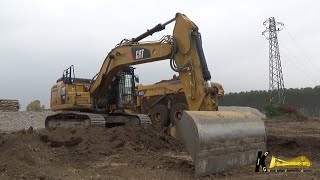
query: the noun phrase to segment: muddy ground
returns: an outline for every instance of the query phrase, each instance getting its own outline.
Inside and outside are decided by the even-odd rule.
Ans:
[[[183,145],[169,136],[161,130],[157,129],[152,126],[146,126],[142,127],[117,127],[110,129],[93,128],[75,129],[70,129],[49,131],[42,129],[28,129],[15,132],[4,132],[0,134],[0,179],[193,179],[194,167],[189,157],[185,152]],[[271,154],[283,159],[288,159],[303,155],[307,156],[312,162],[311,172],[270,173],[254,172],[255,166],[253,165],[244,167],[230,171],[201,178],[200,179],[310,179],[320,179],[320,119],[314,118],[307,120],[303,120],[286,118],[279,120],[266,120],[266,125],[268,136],[267,148],[271,151]],[[0,129],[4,128],[3,124]]]

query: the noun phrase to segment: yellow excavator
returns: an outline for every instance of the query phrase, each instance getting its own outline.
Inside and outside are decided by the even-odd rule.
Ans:
[[[218,111],[218,93],[216,88],[210,84],[211,75],[208,69],[202,46],[201,35],[197,26],[185,14],[177,13],[174,18],[149,30],[135,38],[122,40],[117,46],[110,51],[104,61],[98,74],[92,79],[83,79],[74,77],[73,66],[65,70],[63,75],[51,89],[51,109],[59,112],[46,118],[45,124],[46,128],[95,126],[110,127],[125,125],[138,125],[151,124],[151,118],[137,107],[137,93],[135,83],[137,79],[132,66],[157,61],[169,59],[171,69],[179,74],[180,83],[183,87],[184,97],[188,106],[188,110],[183,112],[180,120],[175,123],[175,127],[195,165],[195,176],[203,176],[250,164],[256,162],[257,151],[264,151],[266,146],[266,134],[263,120],[251,112]],[[165,36],[158,41],[141,42],[141,40],[164,29],[171,22],[175,22],[173,34]]]

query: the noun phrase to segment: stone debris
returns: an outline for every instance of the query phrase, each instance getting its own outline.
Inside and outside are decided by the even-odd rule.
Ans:
[[[49,111],[39,112],[33,112],[21,111],[19,112],[0,112],[0,132],[14,131],[18,130],[27,129],[31,127],[32,125],[33,129],[37,129],[44,128],[44,126],[45,120],[48,115],[52,115],[54,112]]]

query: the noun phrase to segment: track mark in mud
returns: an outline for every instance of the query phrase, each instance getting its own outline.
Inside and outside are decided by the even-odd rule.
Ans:
[[[47,135],[43,135],[39,134],[40,140],[45,143],[48,144],[52,147],[59,147],[63,146],[67,147],[76,146],[82,142],[84,140],[80,137],[72,137],[68,140],[64,141],[54,140],[50,139]]]

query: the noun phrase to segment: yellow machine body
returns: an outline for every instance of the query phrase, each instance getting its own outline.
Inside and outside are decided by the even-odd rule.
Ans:
[[[64,76],[67,80],[57,83],[53,88],[51,106],[53,110],[60,110],[64,111],[77,109],[88,106],[81,111],[88,111],[92,113],[76,112],[59,113],[46,118],[46,128],[67,127],[73,127],[90,125],[106,127],[112,127],[122,125],[137,125],[150,124],[150,120],[160,120],[162,125],[174,124],[177,130],[178,135],[183,141],[195,164],[195,176],[203,176],[254,163],[258,151],[265,151],[266,134],[263,120],[252,112],[218,111],[218,98],[221,94],[216,85],[210,83],[211,75],[208,69],[202,45],[199,29],[185,14],[177,13],[175,17],[167,22],[158,25],[135,38],[122,40],[115,48],[111,49],[103,62],[97,76],[90,82],[89,93],[81,89],[84,85],[73,80],[71,69],[66,71]],[[179,74],[179,84],[172,85],[169,81],[162,90],[151,91],[140,97],[136,97],[135,78],[133,65],[149,63],[169,59],[171,69]],[[159,41],[140,42],[144,38],[162,30],[171,22],[175,22],[173,35],[166,35]],[[157,102],[151,102],[156,105],[151,107],[152,113],[147,109],[143,109],[143,98],[154,97],[156,93],[165,96]],[[164,99],[175,93],[180,94],[181,101],[159,104]],[[64,86],[66,90],[65,104],[61,99],[61,90]],[[172,121],[165,121],[170,117],[174,117]],[[130,110],[135,113],[126,113],[125,110]],[[154,84],[150,88],[159,86]],[[84,100],[90,99],[90,103]],[[158,112],[166,112],[165,114]]]
[[[139,109],[141,113],[145,113],[149,115],[155,119],[152,119],[154,123],[158,123],[164,126],[168,126],[171,122],[174,125],[176,121],[180,120],[182,116],[183,110],[189,110],[189,108],[186,100],[186,96],[184,91],[184,87],[180,79],[174,75],[174,77],[170,80],[163,80],[157,83],[150,85],[145,85],[139,84],[137,87],[137,109]],[[221,84],[217,83],[211,82],[209,87],[214,90],[218,97],[222,97],[224,94],[224,90]],[[166,113],[163,107],[167,108],[169,113]]]
[[[89,109],[92,107],[90,97],[89,86],[90,88],[90,80],[76,78],[78,79],[72,79],[75,81],[71,83],[69,83],[64,79],[66,78],[60,78],[55,85],[52,86],[51,91],[50,109],[53,110],[75,110]]]
[[[176,95],[181,93],[185,97],[182,82],[178,79],[174,80],[174,79],[171,80],[163,81],[150,85],[145,85],[139,84],[137,87],[138,94],[137,99],[137,107],[141,106],[143,99],[149,99],[156,96],[160,97],[163,96]],[[218,97],[222,97],[224,94],[224,90],[222,86],[220,84],[211,82],[211,84],[210,82],[212,88],[216,88]]]

